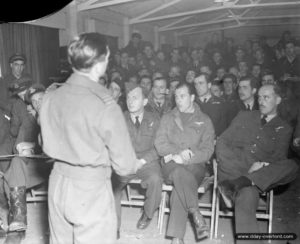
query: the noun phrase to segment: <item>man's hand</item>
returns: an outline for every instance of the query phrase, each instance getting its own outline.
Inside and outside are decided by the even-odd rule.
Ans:
[[[19,155],[25,156],[29,156],[34,154],[34,150],[35,144],[30,142],[22,142],[20,143],[16,146],[16,150],[17,149]]]
[[[146,161],[143,159],[138,159],[137,162],[137,166],[136,171],[137,171],[141,168],[142,168],[145,163],[146,165]]]
[[[180,155],[176,154],[177,155],[173,155],[173,159],[175,163],[180,164],[184,164],[184,160]]]
[[[293,143],[294,146],[296,147],[300,147],[300,137],[296,137],[298,138],[294,138]]]
[[[189,161],[194,155],[194,153],[189,149],[185,149],[187,150],[183,150],[180,154],[180,156],[184,159],[182,160]]]
[[[252,173],[260,169],[265,166],[267,166],[270,164],[267,162],[254,162],[248,171],[248,173]]]
[[[33,109],[32,105],[27,105],[27,110],[29,114],[31,114],[35,119],[36,115],[36,112],[34,108]]]

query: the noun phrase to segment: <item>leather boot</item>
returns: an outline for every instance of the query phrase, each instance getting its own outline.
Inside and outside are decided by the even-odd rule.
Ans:
[[[204,219],[204,218],[200,212],[199,209],[191,209],[190,211],[193,217],[193,221],[195,225],[196,231],[197,236],[198,240],[208,237],[209,233],[209,228]]]
[[[16,187],[10,188],[10,199],[9,220],[9,231],[22,231],[26,230],[27,226],[27,215],[26,194],[26,189],[25,185],[20,187]]]
[[[6,238],[4,244],[21,244],[21,243],[25,236],[25,231],[18,231],[16,232],[10,232],[8,233]]]

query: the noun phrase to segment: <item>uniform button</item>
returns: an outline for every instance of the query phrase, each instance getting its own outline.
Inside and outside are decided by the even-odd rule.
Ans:
[[[256,144],[253,144],[253,147],[256,147]]]
[[[261,137],[258,136],[255,138],[259,139]]]

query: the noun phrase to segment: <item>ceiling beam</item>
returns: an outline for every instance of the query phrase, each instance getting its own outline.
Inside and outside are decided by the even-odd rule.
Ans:
[[[172,27],[168,28],[159,28],[159,31],[162,32],[174,30],[184,29],[187,28],[202,26],[210,25],[215,24],[227,22],[231,22],[236,20],[232,18],[233,19],[229,18],[231,19],[225,19],[217,20],[207,21],[199,23],[185,25]]]
[[[273,23],[265,23],[259,24],[261,23],[254,24],[250,24],[242,23],[238,25],[231,26],[225,27],[220,27],[211,29],[201,30],[197,31],[189,32],[178,33],[179,36],[193,35],[197,34],[204,33],[212,32],[221,30],[232,29],[243,27],[250,27],[267,26],[272,26],[289,25],[300,25],[300,22],[279,23],[277,23],[271,22]]]
[[[122,4],[135,1],[137,0],[111,0],[103,2],[97,3],[95,3],[99,1],[100,0],[89,0],[87,1],[77,5],[77,10],[79,11],[83,11],[87,10],[100,8],[107,7],[114,5]]]
[[[130,20],[130,24],[131,24],[135,23],[148,16],[156,13],[177,3],[181,1],[182,0],[171,0],[173,1],[169,2],[163,4],[158,7],[144,13],[138,16],[133,18]]]
[[[233,26],[221,27],[211,28],[206,30],[202,30],[189,32],[179,33],[178,35],[180,36],[191,35],[203,33],[212,32],[222,30],[231,29],[240,27],[244,25],[243,23],[239,23],[241,24],[231,25]]]
[[[223,6],[219,7],[212,7],[204,9],[201,9],[183,12],[154,17],[150,18],[138,19],[140,20],[131,19],[130,24],[134,24],[148,22],[163,20],[173,18],[177,18],[192,15],[203,13],[207,13],[224,10],[233,9],[239,9],[260,8],[265,8],[270,7],[268,8],[281,7],[300,6],[300,1],[294,1],[292,2],[288,2],[268,3],[260,3],[254,2],[250,4],[243,4],[237,5],[233,3],[230,3],[230,2]]]
[[[185,21],[191,18],[192,18],[192,16],[189,16],[182,18],[172,22],[164,26],[160,27],[162,29],[171,27],[177,24]]]
[[[286,18],[300,18],[300,14],[296,15],[284,15],[268,16],[264,16],[258,17],[260,16],[250,17],[242,17],[236,16],[236,18],[229,19],[225,19],[209,21],[204,22],[200,23],[191,24],[187,25],[178,26],[167,28],[160,28],[159,31],[162,32],[174,30],[184,29],[187,28],[211,25],[214,24],[224,23],[226,22],[237,21],[238,23],[242,21],[261,20],[268,20]]]

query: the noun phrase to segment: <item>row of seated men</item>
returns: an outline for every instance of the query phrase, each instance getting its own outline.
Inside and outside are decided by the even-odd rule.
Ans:
[[[280,49],[276,48],[272,48],[265,42],[255,42],[250,45],[240,46],[235,46],[231,44],[226,48],[215,42],[212,48],[205,49],[201,48],[186,49],[174,48],[166,53],[161,50],[154,52],[152,44],[148,42],[141,47],[139,45],[140,40],[134,37],[135,32],[131,41],[132,44],[137,43],[131,47],[124,47],[121,51],[114,54],[112,61],[110,65],[110,70],[115,69],[119,71],[124,79],[127,80],[132,76],[146,72],[145,69],[152,73],[157,71],[162,73],[166,76],[174,77],[179,75],[178,69],[181,69],[181,76],[189,72],[187,71],[201,72],[205,72],[200,69],[207,69],[211,74],[211,78],[221,80],[223,75],[227,72],[232,73],[238,77],[247,76],[252,75],[260,80],[263,70],[269,70],[274,74],[276,79],[282,78],[285,79],[300,77],[300,66],[299,57],[297,57],[295,42],[291,39],[286,40]]]
[[[220,190],[228,207],[235,205],[237,233],[250,232],[255,233],[259,232],[258,226],[255,215],[259,194],[279,184],[285,184],[295,179],[298,167],[296,162],[287,156],[293,133],[293,128],[278,115],[278,107],[282,101],[280,89],[273,83],[264,85],[258,89],[257,108],[250,111],[240,108],[240,110],[230,123],[218,133],[213,120],[202,108],[202,103],[197,97],[194,86],[185,82],[178,83],[174,89],[174,107],[166,104],[171,104],[166,96],[167,81],[163,78],[157,78],[153,83],[152,89],[148,97],[142,86],[134,83],[128,83],[125,92],[128,111],[125,111],[125,117],[134,148],[138,158],[144,160],[144,166],[134,175],[126,177],[113,176],[113,186],[116,202],[118,218],[118,227],[121,228],[121,209],[120,204],[122,190],[131,179],[136,177],[142,180],[141,186],[146,189],[145,197],[144,210],[137,224],[137,228],[146,229],[160,203],[162,183],[173,184],[173,189],[170,199],[171,212],[167,229],[167,235],[173,238],[172,243],[183,243],[188,214],[191,214],[194,222],[198,239],[202,239],[208,235],[208,227],[198,208],[198,195],[197,190],[204,178],[206,170],[205,164],[215,153],[219,163],[219,180]],[[207,75],[200,74],[195,79],[195,84],[200,81],[207,85]],[[300,148],[296,139],[299,135],[295,135],[295,147]],[[244,79],[252,91],[250,80]],[[156,99],[158,94],[165,97],[164,99]],[[216,150],[214,145],[216,139]]]
[[[0,121],[0,153],[1,157],[0,168],[1,172],[0,197],[1,231],[7,233],[5,244],[16,243],[20,243],[25,234],[27,227],[26,189],[31,188],[47,181],[48,175],[52,164],[45,164],[43,160],[29,158],[33,154],[39,154],[43,152],[39,145],[38,138],[39,132],[38,113],[45,89],[42,85],[34,84],[30,75],[22,73],[26,60],[25,56],[20,54],[14,54],[9,60],[12,69],[10,74],[0,80],[1,84]],[[16,154],[21,156],[13,156]]]
[[[199,239],[206,237],[208,228],[198,208],[198,198],[197,189],[204,177],[206,169],[205,164],[212,156],[215,150],[214,145],[215,135],[218,135],[216,152],[220,163],[220,189],[229,206],[231,201],[236,201],[236,209],[244,214],[236,216],[241,221],[237,228],[252,226],[257,229],[257,223],[252,219],[252,223],[240,223],[246,220],[255,206],[251,205],[248,209],[238,209],[243,205],[244,197],[237,203],[238,192],[249,191],[253,194],[252,202],[256,203],[256,195],[260,190],[264,191],[278,183],[286,183],[294,179],[297,166],[292,160],[288,160],[286,153],[292,137],[292,128],[277,115],[277,109],[281,102],[281,94],[274,84],[266,85],[259,89],[258,98],[259,110],[251,112],[238,113],[229,127],[230,122],[227,118],[218,127],[218,121],[204,109],[206,104],[205,98],[211,98],[211,83],[207,74],[197,74],[192,84],[180,82],[176,82],[168,94],[169,82],[162,77],[156,79],[145,84],[141,81],[137,84],[133,82],[125,84],[120,79],[115,79],[109,86],[113,96],[117,99],[121,94],[113,95],[117,89],[113,89],[114,84],[124,88],[125,102],[128,110],[124,113],[135,150],[139,159],[143,159],[145,164],[135,175],[126,177],[113,176],[113,182],[120,229],[121,223],[120,216],[120,197],[121,191],[131,178],[136,176],[142,179],[142,187],[146,188],[146,199],[143,213],[136,227],[143,229],[148,226],[160,202],[162,181],[173,185],[174,189],[171,195],[171,213],[168,226],[167,235],[173,237],[172,243],[183,243],[187,217],[190,212],[193,217]],[[2,117],[5,130],[1,130],[4,139],[10,141],[8,150],[2,154],[10,154],[14,149],[21,153],[25,150],[25,154],[31,153],[32,147],[18,142],[33,142],[37,140],[37,134],[32,133],[32,128],[38,128],[38,111],[44,90],[32,85],[29,81],[25,79],[13,84],[11,88],[13,94],[11,114],[3,110]],[[10,197],[8,189],[7,194],[11,201],[10,208],[13,217],[13,206],[20,207],[22,211],[14,209],[18,216],[17,229],[21,230],[26,228],[26,212],[25,189],[41,182],[44,178],[32,184],[29,182],[33,179],[29,165],[35,167],[40,165],[16,156],[8,165],[8,169],[3,169],[5,178],[11,191],[16,190],[19,194],[11,194],[19,198]],[[241,84],[246,83],[247,91],[256,102],[257,87],[252,87],[250,77],[239,81],[239,104],[243,104],[243,89]],[[228,155],[222,158],[222,153],[218,154],[218,147],[221,153],[233,151],[230,156],[238,159],[234,162],[244,161],[245,165],[231,165],[233,160]],[[265,114],[269,116],[265,125],[260,123],[260,116]],[[268,171],[268,180],[261,182],[263,178],[258,172]],[[295,146],[299,146],[299,127],[295,136]],[[12,217],[9,227],[11,231],[17,230]],[[18,120],[19,130],[14,130],[14,120]],[[17,131],[17,140],[11,140],[13,131]],[[210,104],[221,106],[221,99]],[[226,106],[214,112],[218,116]],[[228,176],[232,169],[236,169],[235,174]],[[204,100],[198,93],[204,90]],[[250,171],[252,175],[245,175],[246,170]],[[222,151],[222,145],[229,146]],[[236,232],[243,232],[243,229],[237,229]],[[34,107],[35,111],[30,108],[29,103]],[[225,181],[230,178],[236,181]],[[245,158],[238,158],[245,154]],[[238,110],[243,110],[242,105]],[[162,163],[159,158],[164,158]]]

